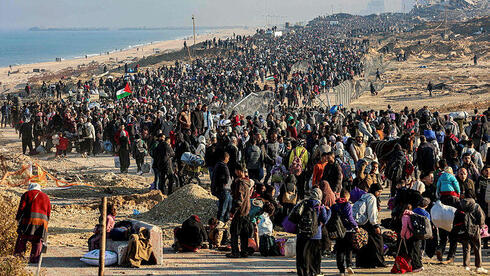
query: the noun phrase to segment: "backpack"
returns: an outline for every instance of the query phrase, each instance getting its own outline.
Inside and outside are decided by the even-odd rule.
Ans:
[[[425,216],[420,215],[415,213],[411,215],[410,214],[411,227],[412,225],[411,231],[414,237],[421,240],[430,239],[432,238],[432,228],[430,220]]]
[[[298,194],[296,185],[289,183],[288,184],[284,184],[284,192],[282,196],[282,203],[292,204],[296,204],[297,202]]]
[[[82,127],[82,131],[83,137],[89,137],[90,135],[90,131],[88,126],[87,125],[83,125]]]
[[[399,244],[394,264],[391,270],[392,275],[393,274],[403,274],[408,272],[412,272],[412,261],[410,257],[408,256],[408,252],[405,253],[407,254],[400,254],[400,249],[403,242],[403,244],[406,252],[407,248],[406,243],[404,239],[402,239]]]
[[[475,237],[479,234],[480,230],[479,225],[475,224],[476,219],[471,212],[465,212],[458,209],[455,214],[454,221],[454,226],[452,231],[457,235],[458,239],[462,239],[462,240]]]
[[[342,170],[343,178],[344,180],[348,180],[352,176],[352,172],[350,164],[349,164],[346,162],[345,162],[339,158],[337,158],[337,162],[338,162]]]
[[[366,201],[364,197],[361,197],[360,199],[356,201],[352,208],[352,212],[354,219],[358,224],[359,225],[363,225],[367,223],[368,222],[367,211],[367,205]]]
[[[316,235],[318,231],[318,213],[314,206],[313,206],[306,200],[301,202],[296,206],[293,209],[289,215],[289,220],[292,222],[297,224],[297,234],[302,236],[306,238],[310,238]]]
[[[397,182],[403,178],[403,174],[405,169],[406,163],[405,161],[402,165],[401,160],[397,160],[389,166],[386,170],[385,175],[387,178],[393,182]]]
[[[294,157],[289,169],[290,173],[296,176],[300,176],[303,171],[302,157],[306,150],[304,148],[302,151],[299,156],[295,153],[297,152],[295,148],[294,153]]]
[[[346,233],[346,229],[343,224],[341,216],[339,209],[339,206],[335,206],[332,210],[332,214],[326,226],[328,233],[329,238],[333,240],[340,239],[344,238]]]

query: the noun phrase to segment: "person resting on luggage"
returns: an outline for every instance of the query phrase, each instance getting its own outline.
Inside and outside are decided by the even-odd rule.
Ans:
[[[95,226],[94,233],[89,239],[88,242],[89,251],[93,250],[101,248],[100,247],[100,241],[102,237],[102,224],[100,223]],[[113,230],[115,223],[115,219],[117,211],[115,206],[112,204],[108,204],[107,207],[106,229],[106,233],[107,233],[106,237],[109,237],[109,233]],[[101,222],[103,218],[99,217],[99,222]]]
[[[208,237],[204,227],[200,219],[197,215],[191,215],[187,220],[183,222],[182,227],[178,227],[174,229],[174,238],[175,242],[173,246],[174,249],[179,252],[196,252],[203,246],[203,242],[207,241]]]

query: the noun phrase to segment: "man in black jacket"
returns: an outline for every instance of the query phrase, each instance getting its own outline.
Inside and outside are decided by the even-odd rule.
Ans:
[[[229,155],[228,169],[229,169],[231,177],[235,177],[235,170],[237,166],[238,168],[240,156],[240,151],[238,147],[238,139],[234,136],[232,136],[229,144],[226,148],[226,151]]]
[[[202,114],[201,107],[201,103],[197,104],[196,108],[191,114],[191,125],[193,132],[193,134],[195,134],[199,135],[203,133],[204,119],[203,112]]]
[[[328,182],[331,188],[334,193],[340,193],[340,192],[342,188],[342,184],[343,176],[341,167],[335,159],[335,156],[333,152],[329,152],[328,154],[327,152],[327,163],[324,168],[322,180],[324,180]]]
[[[158,156],[157,159],[158,165],[157,165],[160,176],[160,189],[164,195],[165,193],[165,182],[168,178],[168,194],[171,194],[173,189],[173,185],[176,180],[176,177],[173,171],[173,166],[172,159],[175,155],[174,151],[170,145],[170,137],[166,137],[164,142],[160,142],[156,149],[155,148],[154,156]]]
[[[270,141],[266,144],[265,163],[266,171],[266,175],[264,180],[264,184],[267,184],[271,176],[271,171],[273,166],[274,166],[276,159],[279,155],[279,146],[280,146],[277,140],[277,133],[272,133],[270,136]]]
[[[208,168],[208,170],[210,175],[210,179],[213,179],[213,171],[218,159],[217,153],[219,152],[218,148],[217,139],[215,135],[211,137],[211,145],[206,148],[205,155],[205,163]]]
[[[27,146],[29,149],[29,153],[33,151],[32,143],[33,135],[33,128],[31,122],[27,119],[26,122],[22,123],[20,127],[19,136],[19,138],[22,138],[22,151],[24,155],[26,152]]]
[[[214,169],[212,182],[211,187],[212,194],[218,197],[219,201],[217,218],[221,221],[225,223],[229,220],[229,213],[231,209],[232,198],[231,193],[231,179],[230,172],[227,165],[230,159],[230,155],[226,152],[222,152],[220,157],[220,161],[216,165]]]
[[[426,172],[434,171],[435,169],[435,164],[436,160],[435,151],[433,147],[433,145],[426,141],[426,137],[421,135],[420,139],[421,143],[417,149],[416,162],[420,171],[423,173]]]

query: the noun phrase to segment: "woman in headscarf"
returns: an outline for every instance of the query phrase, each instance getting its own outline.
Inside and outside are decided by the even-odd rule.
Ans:
[[[119,151],[118,151],[120,162],[120,169],[121,173],[127,173],[130,165],[130,141],[128,136],[128,132],[124,130],[124,128],[123,127],[119,134]]]
[[[369,189],[369,192],[361,196],[360,200],[365,201],[367,222],[363,225],[361,227],[368,232],[368,241],[367,245],[360,249],[357,254],[356,261],[358,267],[368,268],[385,267],[383,252],[384,247],[378,215],[378,206],[377,199],[381,195],[382,187],[377,184],[372,184]]]

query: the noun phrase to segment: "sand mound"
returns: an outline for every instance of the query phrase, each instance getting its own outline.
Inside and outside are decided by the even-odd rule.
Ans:
[[[199,185],[186,185],[173,193],[166,199],[155,206],[148,212],[140,216],[144,219],[160,223],[181,223],[189,217],[194,214],[199,216],[203,222],[207,222],[208,219],[216,216],[217,210],[217,198]]]
[[[111,197],[109,200],[119,208],[132,208],[136,207],[140,208],[144,208],[148,210],[150,209],[160,202],[161,202],[167,197],[158,190],[153,190],[149,192],[142,194],[137,194]]]

